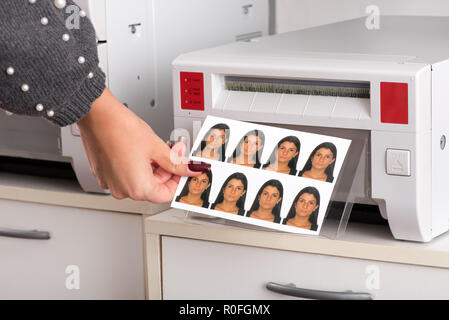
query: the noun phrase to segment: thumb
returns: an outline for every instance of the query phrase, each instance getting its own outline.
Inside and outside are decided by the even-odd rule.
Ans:
[[[158,165],[167,171],[175,175],[182,176],[195,176],[200,174],[204,172],[210,171],[211,166],[210,164],[198,161],[190,161],[182,155],[185,153],[185,144],[178,142],[171,150],[165,143],[153,158],[158,164]]]

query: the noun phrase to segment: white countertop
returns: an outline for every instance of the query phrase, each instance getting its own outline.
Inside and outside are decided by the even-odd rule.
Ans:
[[[144,201],[136,201],[128,199],[118,200],[109,195],[88,193],[84,192],[76,181],[63,179],[57,179],[15,174],[0,172],[0,199],[11,200],[72,207],[119,212],[141,214],[154,214],[169,208],[169,204],[157,204]]]
[[[449,233],[444,234],[427,243],[421,243],[395,240],[387,225],[377,225],[349,222],[348,226],[344,235],[337,239],[331,237],[302,235],[275,231],[235,222],[193,214],[186,218],[186,211],[175,209],[171,209],[161,213],[145,219],[145,227],[146,233],[151,234],[180,237],[194,239],[283,250],[311,253],[370,260],[399,263],[445,268],[449,268]],[[323,225],[322,232],[334,228],[331,220],[327,225]],[[329,235],[333,232],[324,232]]]

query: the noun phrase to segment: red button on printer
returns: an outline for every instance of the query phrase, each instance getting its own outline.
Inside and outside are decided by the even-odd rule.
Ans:
[[[180,72],[181,109],[186,110],[199,110],[204,111],[204,88],[203,73],[187,72]]]
[[[381,123],[404,124],[408,124],[408,83],[381,82],[380,86],[381,102],[380,100],[381,108]]]

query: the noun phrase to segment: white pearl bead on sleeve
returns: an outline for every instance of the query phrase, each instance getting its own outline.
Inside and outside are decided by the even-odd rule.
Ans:
[[[54,3],[55,7],[59,9],[63,9],[66,5],[66,0],[55,0]]]

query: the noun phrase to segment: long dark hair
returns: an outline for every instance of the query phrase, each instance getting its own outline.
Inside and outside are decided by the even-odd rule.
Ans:
[[[197,155],[199,153],[203,151],[206,146],[206,143],[208,138],[212,131],[216,129],[225,131],[226,141],[220,146],[219,151],[219,161],[224,161],[225,159],[225,155],[228,139],[229,141],[229,132],[230,130],[228,125],[221,123],[213,126],[209,129],[201,141],[199,146],[193,155]]]
[[[207,171],[209,172],[204,172],[207,176],[209,180],[209,187],[202,192],[201,196],[202,201],[203,199],[203,203],[202,207],[207,208],[209,207],[209,196],[212,183],[212,171]],[[189,194],[189,185],[190,181],[195,177],[189,177],[186,182],[181,192],[175,201],[180,202],[181,198]]]
[[[243,144],[246,138],[250,136],[258,136],[262,144],[262,147],[258,150],[256,151],[254,168],[260,168],[261,165],[260,160],[260,156],[262,153],[264,147],[265,137],[263,132],[259,130],[252,130],[247,133],[242,137],[234,151],[232,155],[227,160],[227,162],[231,162],[232,163],[233,158],[237,158],[240,154],[240,151]]]
[[[258,210],[260,206],[259,199],[264,189],[268,186],[276,187],[278,190],[280,194],[281,201],[278,202],[275,206],[272,211],[272,213],[274,216],[274,223],[279,223],[281,219],[280,217],[280,213],[282,204],[283,196],[283,187],[280,181],[276,180],[275,178],[264,183],[259,190],[254,200],[250,210],[248,212],[246,216],[250,217],[252,213],[253,212]]]
[[[286,218],[283,220],[282,224],[286,224],[288,220],[294,218],[296,214],[296,206],[299,199],[301,195],[306,193],[311,194],[315,197],[318,208],[312,212],[310,216],[309,217],[309,221],[310,221],[312,225],[310,230],[316,231],[317,229],[317,221],[320,202],[320,195],[318,190],[314,187],[309,186],[301,190],[297,195],[294,200]]]
[[[264,164],[263,168],[265,168],[272,164],[276,163],[277,159],[277,153],[281,145],[285,142],[290,142],[295,144],[298,154],[289,161],[288,165],[290,169],[289,175],[296,175],[296,167],[299,156],[300,149],[301,145],[299,140],[297,137],[293,136],[287,136],[278,142],[277,147],[275,147],[268,161]]]
[[[247,190],[248,182],[246,177],[243,173],[237,172],[230,175],[223,184],[217,197],[214,203],[212,204],[211,209],[214,209],[216,205],[223,202],[224,200],[224,191],[226,187],[230,180],[235,179],[236,179],[242,182],[245,191]],[[243,210],[244,210],[244,206],[246,199],[246,191],[238,200],[236,204],[236,205],[239,209],[239,212]]]
[[[298,175],[301,176],[307,171],[311,169],[312,167],[312,159],[317,151],[322,148],[329,149],[332,153],[335,160],[325,169],[325,173],[327,176],[326,182],[333,182],[334,179],[333,174],[334,169],[337,157],[337,149],[335,145],[333,143],[329,142],[324,142],[319,145],[313,150],[308,159],[304,167],[299,173]]]

